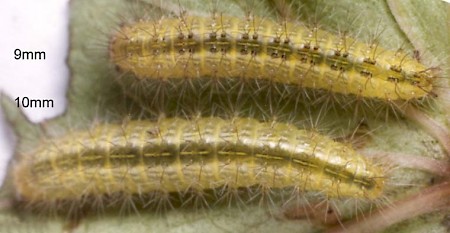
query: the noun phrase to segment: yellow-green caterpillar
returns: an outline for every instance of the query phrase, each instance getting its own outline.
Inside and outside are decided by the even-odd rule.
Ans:
[[[364,98],[381,100],[388,102],[399,100],[406,101],[415,100],[432,95],[434,74],[414,58],[399,51],[392,51],[381,47],[375,42],[369,44],[360,42],[345,35],[334,35],[315,27],[309,28],[303,25],[291,23],[275,23],[267,19],[249,17],[242,19],[215,14],[211,17],[202,17],[181,15],[177,18],[169,18],[156,21],[141,20],[133,24],[122,26],[110,41],[109,49],[110,59],[121,71],[132,74],[140,80],[195,80],[206,77],[225,83],[230,80],[253,80],[257,82],[265,81],[316,90],[324,90],[345,95],[353,95]]]
[[[347,146],[319,134],[299,129],[293,125],[284,123],[262,122],[249,118],[237,118],[230,120],[209,117],[187,120],[179,118],[169,118],[156,121],[131,121],[123,125],[106,124],[97,126],[91,130],[71,133],[59,138],[52,139],[42,145],[31,154],[24,156],[14,169],[15,185],[19,198],[27,202],[47,202],[52,203],[68,200],[82,200],[86,197],[99,197],[118,193],[141,196],[154,191],[165,193],[211,190],[226,187],[230,190],[249,187],[255,187],[278,189],[293,187],[303,191],[314,191],[323,193],[327,197],[375,199],[382,195],[384,184],[383,170]]]

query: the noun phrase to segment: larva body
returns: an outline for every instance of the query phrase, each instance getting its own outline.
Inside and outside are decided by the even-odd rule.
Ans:
[[[123,26],[110,42],[110,60],[124,72],[133,74],[140,80],[151,80],[196,79],[208,77],[215,80],[249,80],[266,81],[316,90],[327,90],[331,92],[387,101],[402,100],[407,101],[425,97],[431,93],[433,74],[423,65],[403,53],[384,49],[375,42],[371,44],[361,43],[345,35],[337,36],[316,28],[309,28],[302,25],[290,23],[277,24],[267,20],[249,17],[246,20],[219,15],[207,18],[182,15],[178,18],[161,19],[160,21],[139,21],[134,24]]]
[[[112,195],[118,193],[141,195],[155,191],[164,193],[181,192],[192,190],[199,191],[226,187],[232,190],[248,187],[276,188],[295,187],[302,191],[318,191],[329,197],[341,197],[375,199],[382,195],[384,180],[381,168],[374,165],[350,148],[318,134],[298,129],[292,125],[279,123],[261,123],[253,119],[239,118],[231,121],[218,118],[200,118],[196,120],[185,120],[178,118],[167,118],[158,122],[142,121],[131,121],[124,126],[107,124],[99,126],[88,132],[79,132],[52,140],[42,146],[30,157],[25,157],[15,168],[15,185],[18,195],[24,200],[32,202],[66,200],[79,200],[83,197],[90,196]]]

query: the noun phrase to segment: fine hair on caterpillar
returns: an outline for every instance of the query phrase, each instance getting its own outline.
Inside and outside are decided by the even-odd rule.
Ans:
[[[212,198],[232,204],[231,199],[236,199],[246,202],[254,200],[271,203],[273,192],[287,188],[284,199],[295,199],[293,195],[301,195],[310,191],[319,191],[327,198],[346,198],[377,199],[383,191],[385,178],[381,168],[357,154],[350,148],[318,134],[296,129],[293,125],[274,122],[261,123],[253,119],[238,118],[227,120],[216,118],[195,118],[191,120],[184,120],[180,118],[167,118],[155,122],[143,121],[134,121],[126,122],[122,125],[100,125],[88,131],[74,132],[58,138],[49,140],[37,149],[34,155],[24,155],[14,169],[16,190],[20,200],[33,206],[47,205],[51,210],[68,210],[77,213],[77,209],[92,208],[97,209],[133,200],[130,204],[145,207],[154,203],[158,209],[161,205],[176,206],[176,200],[168,200],[169,193],[174,193],[180,196],[182,206],[192,200],[194,205],[209,205],[208,199]],[[241,195],[241,189],[246,190],[247,199]]]
[[[243,17],[230,17],[217,13],[209,17],[197,17],[182,13],[176,17],[157,20],[140,20],[128,25],[123,25],[110,40],[110,60],[124,73],[118,78],[122,85],[144,101],[163,103],[174,91],[189,89],[201,93],[205,89],[212,92],[219,86],[222,92],[237,89],[237,95],[241,95],[243,90],[253,93],[266,92],[265,88],[273,88],[287,96],[294,96],[296,101],[318,104],[325,100],[324,107],[335,102],[340,106],[359,100],[370,106],[375,102],[385,102],[394,109],[402,104],[432,96],[434,73],[409,56],[398,51],[390,51],[380,46],[376,34],[368,46],[349,37],[334,37],[330,34],[315,27],[309,28],[303,24],[288,23],[284,21],[277,23],[251,16]],[[298,95],[307,98],[302,100]]]

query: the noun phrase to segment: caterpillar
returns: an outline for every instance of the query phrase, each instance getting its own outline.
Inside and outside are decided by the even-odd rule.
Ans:
[[[235,190],[239,188],[260,187],[267,190],[294,187],[300,190],[322,192],[327,198],[352,198],[377,199],[383,193],[384,177],[382,168],[374,164],[348,147],[319,134],[301,130],[290,124],[260,122],[250,118],[238,118],[230,120],[208,117],[189,120],[178,118],[161,119],[157,122],[147,121],[130,121],[124,125],[104,124],[87,131],[76,132],[49,141],[41,145],[33,154],[23,157],[14,169],[15,185],[20,198],[31,203],[36,202],[56,203],[63,200],[76,200],[80,203],[84,203],[83,198],[109,196],[119,193],[140,196],[153,192],[167,193],[224,189]]]
[[[244,19],[215,14],[210,17],[187,16],[183,14],[176,18],[170,18],[152,21],[141,20],[129,25],[124,25],[111,38],[109,48],[110,61],[124,73],[131,73],[142,86],[151,86],[154,81],[181,83],[187,79],[189,83],[203,80],[203,85],[220,82],[222,86],[230,82],[257,82],[260,87],[265,82],[304,88],[310,90],[319,90],[373,100],[380,100],[390,103],[394,101],[416,101],[433,95],[434,72],[406,54],[399,51],[393,51],[383,48],[375,42],[368,44],[360,42],[345,35],[334,35],[315,27],[310,28],[303,25],[288,22],[276,23],[269,20],[250,16]]]

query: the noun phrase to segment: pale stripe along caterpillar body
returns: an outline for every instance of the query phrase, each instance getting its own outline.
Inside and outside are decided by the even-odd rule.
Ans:
[[[84,198],[120,193],[130,195],[143,195],[154,191],[163,193],[197,191],[226,187],[230,190],[241,188],[258,187],[272,189],[294,187],[302,191],[314,191],[323,193],[327,198],[347,198],[376,199],[382,195],[384,184],[383,170],[350,148],[327,137],[297,128],[293,125],[282,123],[259,122],[250,118],[238,118],[231,120],[219,118],[200,118],[189,120],[178,118],[166,118],[156,122],[148,121],[131,121],[124,125],[103,124],[90,130],[68,134],[60,138],[53,139],[39,147],[34,154],[24,157],[14,169],[17,194],[23,200],[30,203],[39,202],[53,203],[63,200],[77,200],[82,203]]]
[[[287,23],[274,23],[267,19],[254,18],[250,16],[244,19],[228,17],[217,14],[211,17],[202,17],[181,15],[177,18],[164,18],[158,21],[139,21],[133,24],[123,26],[111,39],[109,48],[111,61],[124,73],[131,73],[139,80],[194,80],[206,77],[217,80],[255,80],[259,82],[265,81],[316,90],[326,90],[330,92],[389,102],[396,101],[412,101],[432,95],[434,75],[432,71],[413,58],[399,51],[393,51],[383,48],[376,42],[369,44],[363,43],[344,35],[338,36],[316,28],[309,28],[301,24]]]

